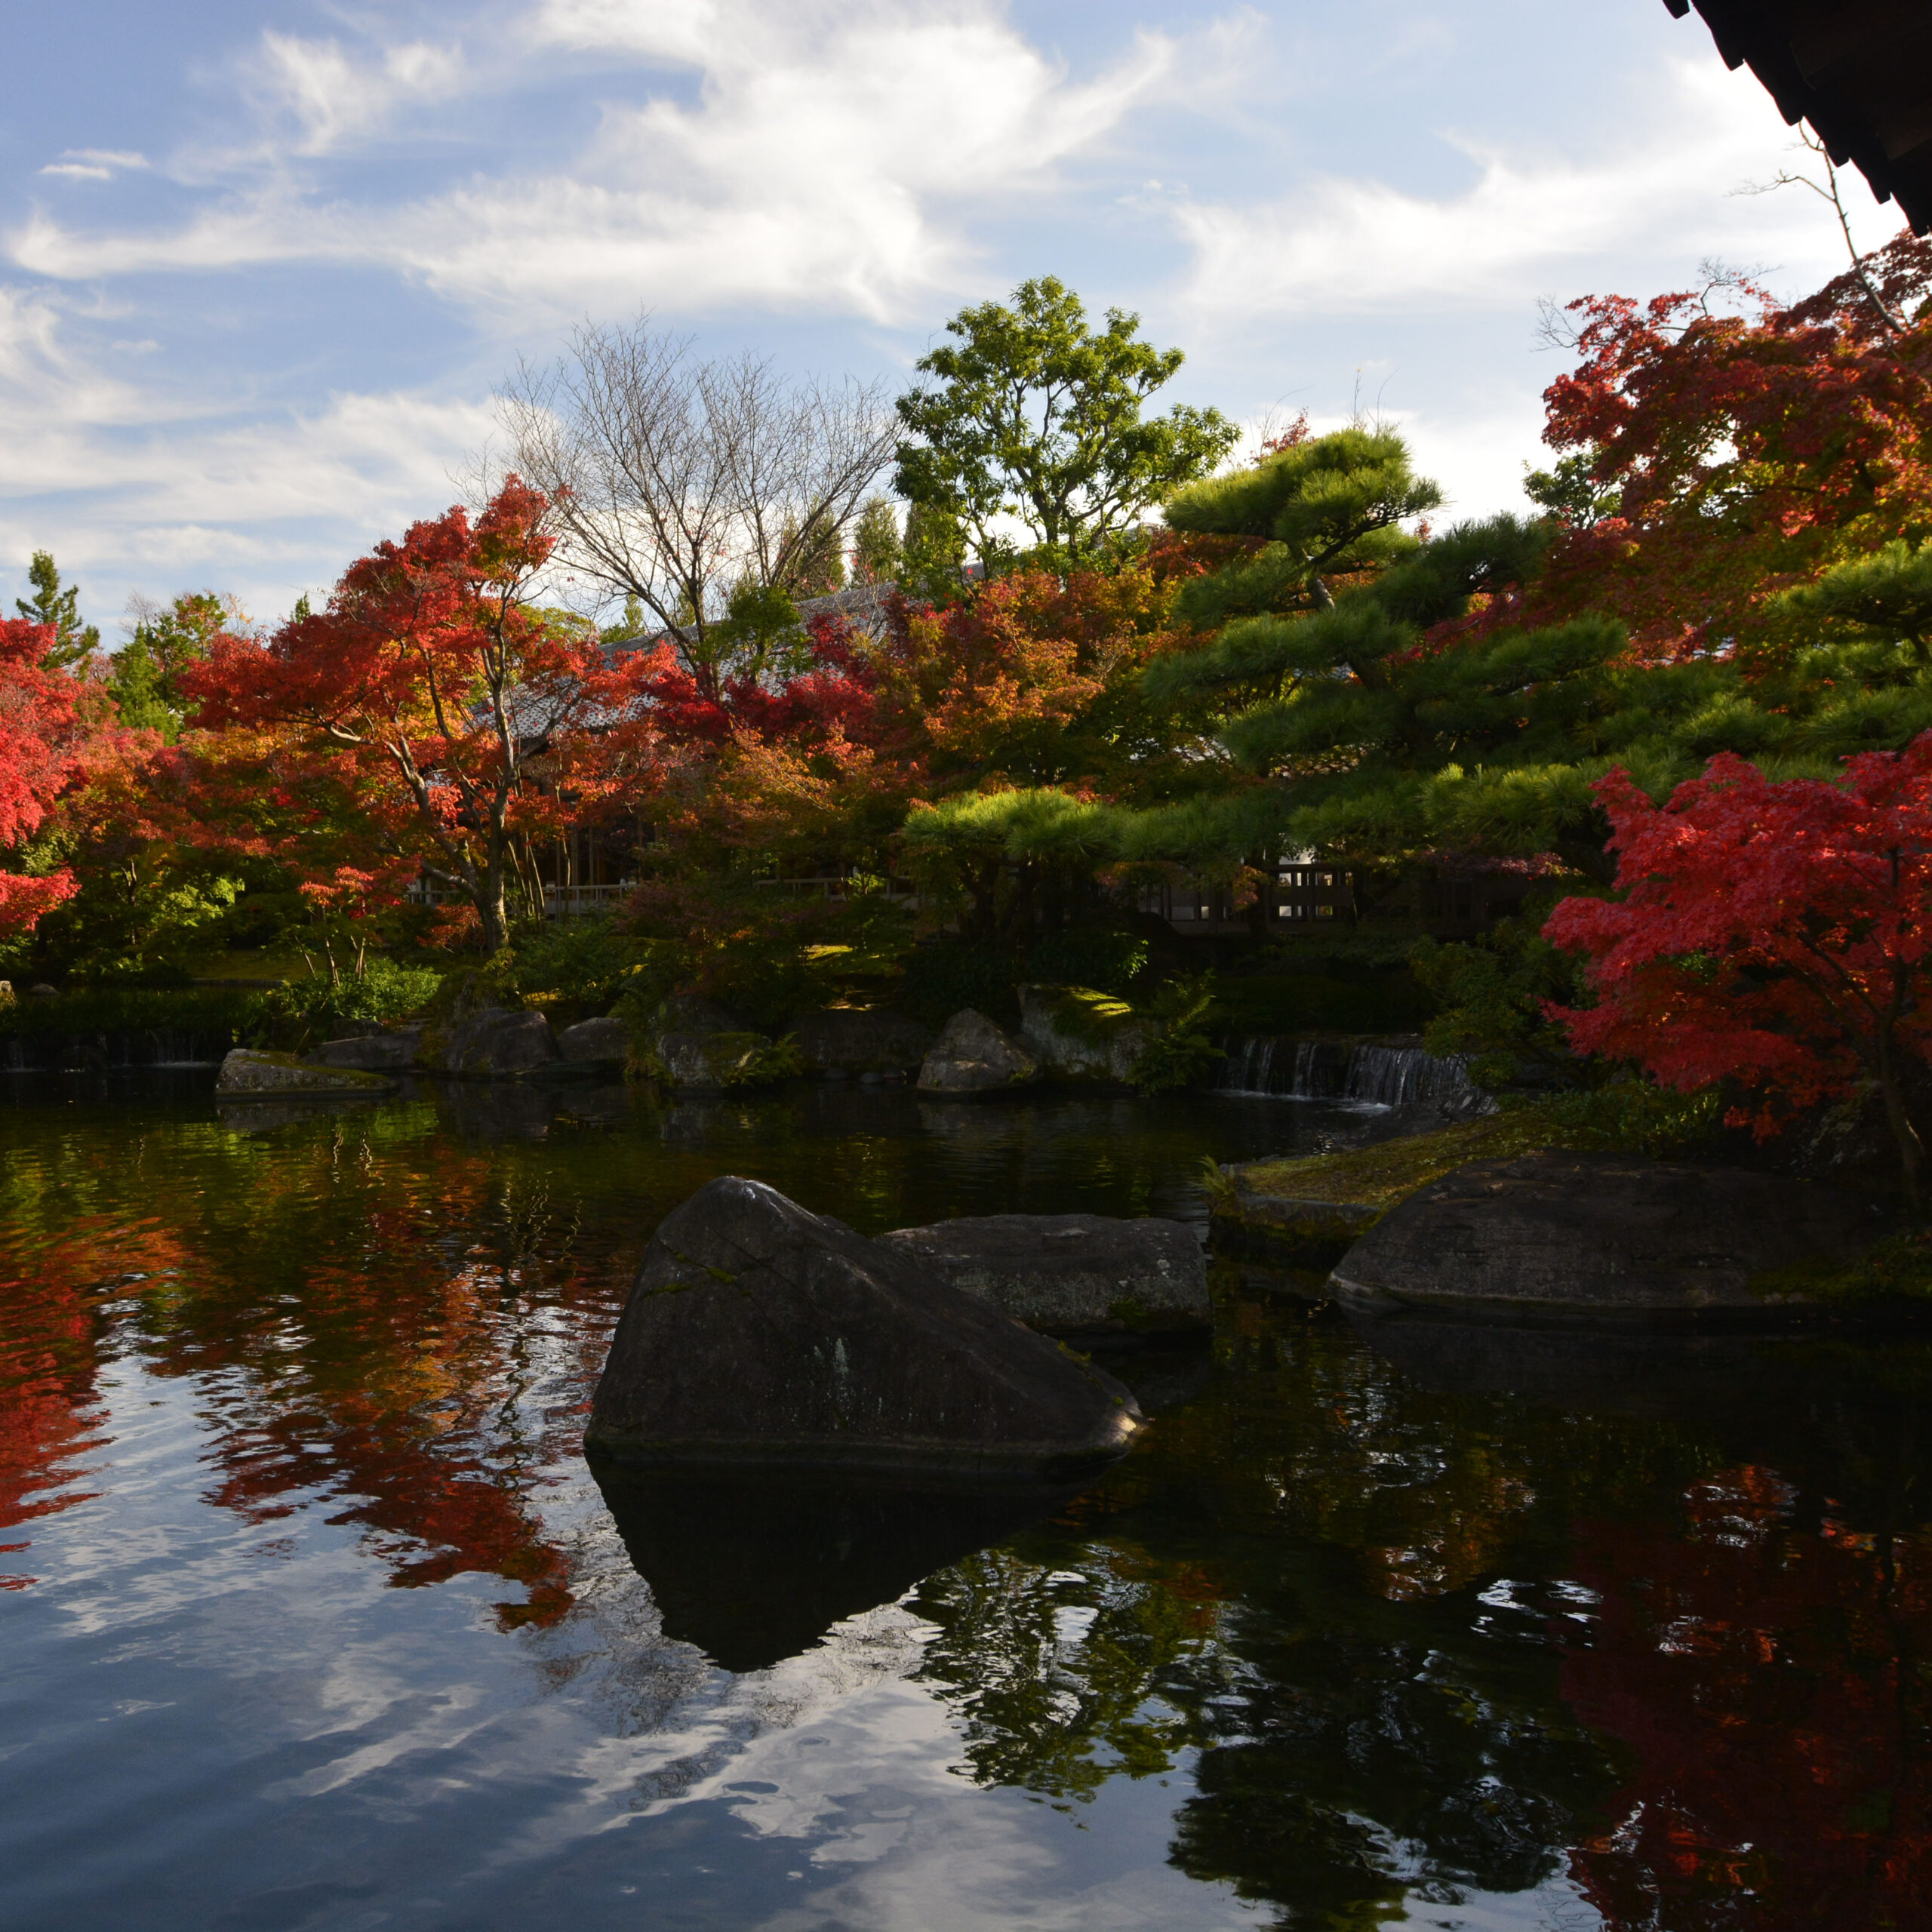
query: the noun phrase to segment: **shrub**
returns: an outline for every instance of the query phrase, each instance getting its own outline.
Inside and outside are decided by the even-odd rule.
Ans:
[[[441,987],[444,975],[432,968],[405,965],[379,955],[367,960],[361,971],[333,981],[316,976],[275,989],[267,998],[269,1011],[283,1026],[305,1039],[326,1036],[330,1029],[347,1023],[389,1023],[408,1018],[428,1008]]]
[[[1026,958],[1025,970],[1027,980],[1045,984],[1078,985],[1124,998],[1147,964],[1150,950],[1147,940],[1132,933],[1101,926],[1078,926],[1045,937],[1034,945]]]

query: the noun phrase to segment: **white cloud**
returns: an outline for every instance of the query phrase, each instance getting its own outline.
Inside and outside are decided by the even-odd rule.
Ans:
[[[278,613],[291,583],[325,586],[356,550],[461,497],[457,475],[493,426],[487,401],[408,392],[338,394],[306,411],[262,414],[229,395],[126,382],[69,344],[68,319],[51,297],[0,286],[0,441],[11,459],[0,478],[0,558],[23,558],[35,547],[53,549],[66,574],[82,577],[91,611],[109,608],[132,589],[170,595],[189,586],[235,589],[258,615]]]
[[[146,170],[152,165],[145,156],[137,152],[85,149],[66,150],[57,162],[48,164],[37,171],[42,175],[86,180],[109,180],[122,171]]]
[[[266,29],[250,78],[250,91],[259,109],[272,120],[294,125],[293,152],[306,157],[326,154],[389,125],[402,109],[448,98],[463,91],[468,75],[460,48],[420,41],[396,45],[360,54],[346,51],[339,42],[281,34]]]
[[[1184,302],[1205,327],[1238,316],[1244,326],[1314,315],[1520,308],[1583,263],[1637,248],[1651,258],[1683,250],[1694,259],[1720,232],[1730,248],[1777,247],[1801,235],[1808,255],[1823,233],[1811,210],[1775,197],[1720,204],[1727,191],[1754,173],[1768,177],[1777,164],[1777,115],[1765,96],[1709,59],[1669,63],[1645,124],[1620,128],[1616,149],[1594,162],[1570,162],[1447,138],[1445,169],[1458,153],[1478,169],[1469,187],[1437,196],[1405,192],[1374,179],[1327,177],[1308,183],[1289,198],[1256,207],[1204,202],[1176,205],[1171,217],[1195,256]]]
[[[551,0],[525,21],[527,47],[678,61],[699,69],[697,97],[608,102],[568,167],[477,183],[396,207],[324,200],[288,168],[389,128],[405,106],[500,83],[466,65],[460,51],[411,45],[358,57],[335,43],[265,35],[256,69],[259,111],[282,132],[277,155],[177,228],[111,232],[81,229],[39,211],[12,237],[14,260],[35,273],[64,279],[300,260],[374,263],[417,278],[457,302],[528,316],[663,302],[688,311],[758,302],[884,318],[902,314],[915,296],[958,284],[972,256],[962,211],[1013,203],[1054,186],[1060,165],[1107,140],[1135,110],[1224,63],[1227,37],[1208,33],[1190,45],[1142,32],[1117,60],[1089,78],[1072,79],[986,4],[937,8],[909,0],[798,6],[755,0],[625,5],[615,0]]]

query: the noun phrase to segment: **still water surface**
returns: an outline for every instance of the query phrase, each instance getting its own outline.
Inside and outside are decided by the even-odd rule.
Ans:
[[[1370,1117],[1318,1104],[1210,1097],[931,1107],[901,1092],[803,1088],[767,1100],[657,1107],[615,1088],[548,1097],[463,1088],[346,1114],[216,1111],[206,1074],[109,1084],[16,1077],[0,1118],[0,1915],[8,1927],[363,1932],[363,1928],[1859,1928],[1932,1924],[1932,1366],[1921,1345],[1621,1341],[1346,1324],[1254,1270],[1225,1269],[1214,1347],[1129,1365],[1158,1419],[1136,1452],[1081,1498],[818,1633],[809,1552],[683,1551],[675,1614],[661,1611],[577,1447],[586,1403],[630,1275],[657,1218],[715,1173],[749,1174],[869,1232],[956,1213],[1080,1209],[1201,1217],[1198,1166],[1359,1133]],[[748,1662],[734,1672],[664,1623]]]

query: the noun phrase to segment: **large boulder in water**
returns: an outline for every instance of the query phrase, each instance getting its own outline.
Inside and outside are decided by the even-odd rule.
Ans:
[[[1125,1083],[1131,1079],[1153,1036],[1148,1022],[1134,1018],[1125,1002],[1094,989],[1076,986],[1027,985],[1019,989],[1022,1015],[1020,1038],[1024,1047],[1044,1068],[1074,1078]]]
[[[1059,1333],[1134,1332],[1209,1326],[1212,1318],[1204,1256],[1194,1232],[1180,1223],[1153,1217],[1128,1220],[1075,1214],[1053,1216],[1014,1214],[968,1217],[891,1232],[879,1244],[903,1254],[923,1275],[983,1300],[1031,1327]]]
[[[377,1072],[406,1071],[414,1065],[422,1029],[411,1027],[392,1032],[378,1029],[325,1042],[303,1057],[311,1065]]]
[[[934,1040],[931,1030],[909,1015],[887,1008],[832,1008],[809,1014],[798,1022],[794,1036],[805,1064],[818,1072],[853,1075],[909,1072],[918,1068]]]
[[[596,1066],[622,1065],[630,1051],[629,1031],[623,1020],[613,1015],[587,1019],[564,1029],[557,1037],[561,1059],[571,1065]]]
[[[973,1009],[967,1009],[952,1016],[923,1062],[918,1084],[919,1091],[930,1094],[968,1095],[1000,1091],[1030,1083],[1038,1077],[1038,1066],[1033,1057],[994,1022]]]
[[[1832,1304],[1807,1292],[1807,1277],[1823,1280],[1888,1232],[1872,1204],[1832,1188],[1751,1171],[1675,1165],[1626,1156],[1546,1153],[1464,1164],[1389,1210],[1346,1252],[1330,1278],[1331,1291],[1350,1310],[1370,1315],[1423,1310],[1494,1320],[1592,1321],[1672,1326],[1778,1327],[1819,1318]]]
[[[725,1466],[750,1463],[937,1472],[982,1477],[1050,1479],[1103,1464],[1124,1452],[1140,1420],[1131,1394],[1110,1377],[961,1291],[928,1279],[903,1256],[751,1180],[728,1176],[709,1183],[665,1219],[650,1244],[617,1329],[593,1402],[586,1447],[622,1460]]]
[[[423,1031],[417,1049],[417,1063],[428,1071],[471,1078],[515,1078],[547,1071],[556,1066],[560,1054],[548,1018],[541,1013],[487,1007]]]

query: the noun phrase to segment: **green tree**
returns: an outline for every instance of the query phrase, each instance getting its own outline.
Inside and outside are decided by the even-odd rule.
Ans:
[[[43,662],[47,669],[63,668],[87,660],[100,645],[98,627],[83,623],[78,612],[78,586],[62,586],[60,574],[51,552],[38,549],[32,553],[28,574],[35,593],[31,599],[16,599],[18,615],[30,622],[54,626],[57,642]]]
[[[1091,329],[1081,300],[1055,278],[1023,282],[1008,307],[992,302],[963,310],[946,326],[957,341],[935,348],[915,365],[936,382],[901,396],[897,410],[906,435],[897,447],[896,489],[908,501],[948,512],[967,529],[983,560],[997,565],[1014,551],[1001,526],[1017,519],[1050,565],[1091,564],[1162,497],[1213,469],[1239,433],[1217,411],[1179,405],[1161,417],[1143,419],[1143,405],[1175,375],[1184,358],[1180,349],[1158,349],[1138,338],[1139,316],[1109,309],[1104,331]]]
[[[956,602],[961,596],[967,559],[967,538],[957,515],[940,506],[914,502],[909,506],[899,560],[898,586],[909,597],[937,605]]]
[[[863,507],[854,529],[852,553],[854,581],[863,584],[897,582],[903,555],[898,519],[891,502],[882,495],[870,498]]]
[[[247,620],[234,599],[203,591],[182,594],[165,607],[140,598],[134,604],[136,619],[126,645],[114,657],[108,684],[124,725],[156,730],[171,743],[178,735],[190,705],[181,680],[189,667],[205,660],[214,639]]]
[[[1603,487],[1592,474],[1598,454],[1592,449],[1560,457],[1549,470],[1525,469],[1524,494],[1539,507],[1572,528],[1589,531],[1605,519],[1620,515],[1622,493],[1620,488]]]

